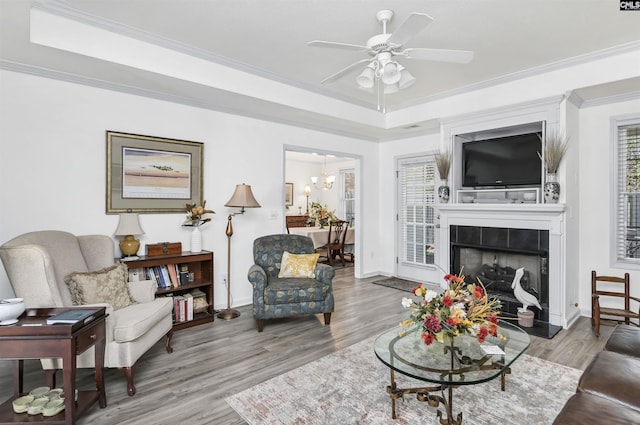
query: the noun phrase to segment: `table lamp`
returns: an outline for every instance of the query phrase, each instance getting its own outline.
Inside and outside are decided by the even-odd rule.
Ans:
[[[139,222],[138,214],[134,213],[122,213],[120,217],[118,226],[114,234],[116,236],[124,236],[124,239],[119,244],[120,249],[124,258],[133,257],[135,256],[140,246],[139,240],[135,239],[133,235],[140,235],[144,234]]]
[[[261,207],[254,197],[250,185],[242,184],[236,185],[235,190],[230,200],[224,205],[228,207],[238,207],[242,209],[238,212],[229,214],[228,219],[228,223],[226,229],[226,233],[228,240],[227,274],[227,309],[220,311],[217,317],[221,319],[228,320],[236,318],[240,316],[240,312],[235,309],[231,309],[230,294],[231,275],[230,271],[231,259],[231,237],[233,234],[232,217],[239,214],[244,214],[246,208],[257,208]]]
[[[306,185],[304,189],[304,192],[306,196],[306,214],[308,217],[309,213],[309,196],[311,192],[311,189],[309,185]]]

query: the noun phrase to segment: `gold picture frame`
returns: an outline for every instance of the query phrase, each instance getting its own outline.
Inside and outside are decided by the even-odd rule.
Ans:
[[[293,192],[294,184],[292,183],[285,183],[285,206],[290,207],[288,206],[293,206]]]
[[[107,149],[106,214],[135,213],[180,213],[185,211],[186,204],[201,204],[203,183],[203,143],[110,131],[106,131]]]

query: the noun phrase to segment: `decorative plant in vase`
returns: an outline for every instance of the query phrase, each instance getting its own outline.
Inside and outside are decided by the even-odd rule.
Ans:
[[[410,318],[399,324],[404,327],[401,333],[401,337],[411,331],[419,331],[425,344],[430,346],[434,341],[443,342],[447,339],[452,342],[455,337],[463,333],[468,333],[477,337],[478,341],[482,344],[489,335],[504,339],[498,331],[499,316],[501,308],[500,300],[493,298],[489,298],[483,284],[466,284],[463,277],[447,273],[444,278],[448,288],[439,293],[422,285],[418,285],[413,291],[418,300],[403,296],[402,303],[403,307],[411,309]]]
[[[450,171],[452,155],[448,149],[438,151],[435,155],[436,166],[442,185],[438,187],[438,194],[439,198],[442,203],[448,203],[450,196],[450,189],[448,185],[448,176]]]
[[[560,186],[557,180],[557,172],[561,162],[568,149],[568,137],[562,133],[554,132],[549,132],[546,137],[542,154],[538,153],[539,157],[543,161],[547,175],[545,180],[544,191],[545,201],[548,203],[558,203],[560,192]],[[541,142],[543,137],[539,136]]]
[[[309,218],[315,221],[319,224],[321,228],[325,226],[329,220],[334,221],[338,219],[335,215],[335,211],[330,211],[326,205],[324,206],[317,202],[312,202],[310,209]]]
[[[197,206],[197,204],[186,204],[187,217],[181,226],[190,227],[194,227],[191,236],[191,252],[200,252],[202,249],[202,235],[199,229],[200,226],[212,220],[209,218],[204,218],[204,214],[215,214],[215,211],[211,210],[205,208],[206,204],[206,200],[203,201],[201,206]]]

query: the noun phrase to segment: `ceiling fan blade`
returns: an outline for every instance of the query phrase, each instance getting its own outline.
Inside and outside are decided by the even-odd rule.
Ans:
[[[402,46],[426,27],[430,23],[434,20],[432,17],[423,13],[412,13],[392,34],[386,43]]]
[[[348,50],[363,51],[369,51],[368,47],[364,46],[344,43],[332,42],[315,40],[307,43],[308,46],[316,47],[335,48]]]
[[[474,58],[474,52],[471,51],[459,50],[435,49],[425,48],[409,48],[400,53],[409,59],[426,60],[443,62],[462,63],[468,63]]]
[[[321,84],[326,84],[331,83],[337,80],[355,68],[359,66],[364,63],[370,62],[372,59],[362,59],[344,68],[333,74],[321,81]]]

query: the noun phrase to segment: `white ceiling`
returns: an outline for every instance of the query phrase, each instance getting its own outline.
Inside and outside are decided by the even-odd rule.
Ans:
[[[363,45],[372,36],[382,32],[375,16],[380,9],[392,9],[395,15],[387,30],[391,32],[414,11],[430,14],[435,21],[405,46],[470,50],[475,52],[474,60],[466,65],[399,59],[417,79],[416,85],[385,98],[387,111],[397,111],[444,96],[497,82],[501,79],[599,52],[637,44],[640,39],[640,13],[618,11],[618,1],[584,0],[289,0],[62,0],[53,1],[0,0],[0,67],[181,102],[188,104],[374,140],[390,139],[425,131],[438,125],[434,122],[416,122],[417,128],[386,128],[378,110],[376,96],[358,89],[355,82],[357,70],[331,85],[320,85],[321,80],[355,61],[368,57],[365,53],[307,46],[306,42],[317,39]],[[84,35],[67,23],[57,28],[43,23],[40,45],[30,42],[30,9],[33,4],[40,11],[105,30],[110,35],[121,35],[192,56],[219,67],[209,74],[210,81],[187,77],[176,61],[146,66],[135,64],[148,59],[140,54],[133,58],[117,58],[123,52],[106,42],[85,46],[86,51],[51,47],[67,32],[72,42],[82,43]],[[608,96],[614,91],[638,90],[636,79],[605,88],[584,88],[583,96]],[[234,79],[228,79],[221,66],[234,68]]]

